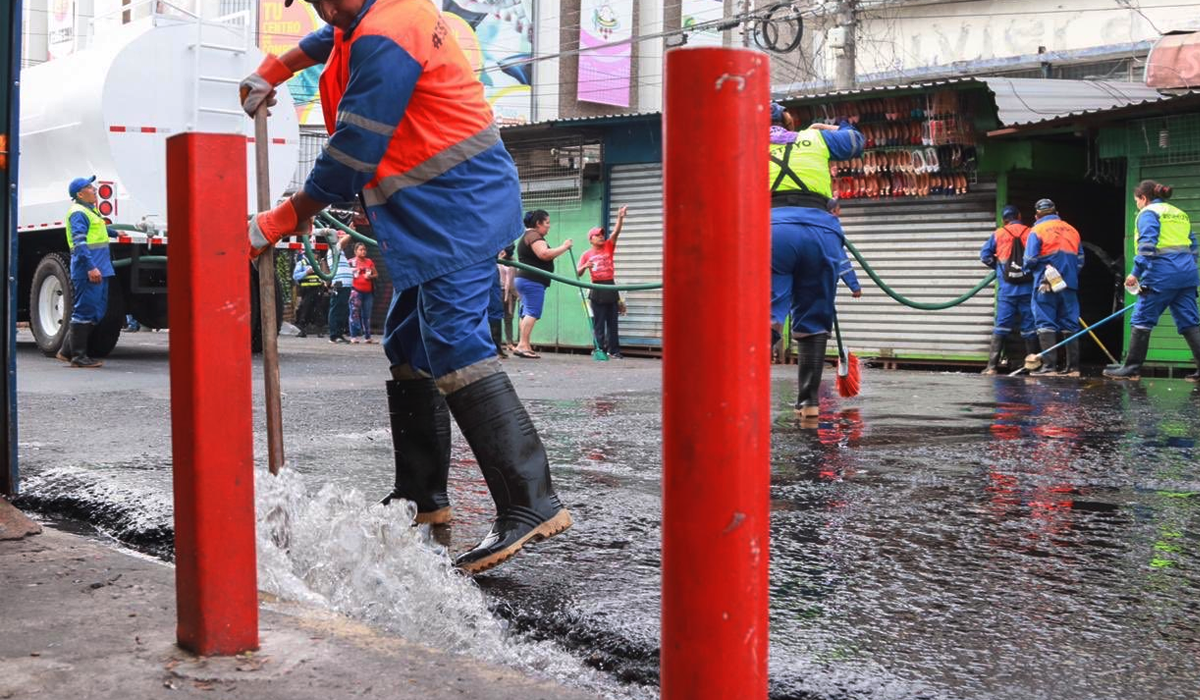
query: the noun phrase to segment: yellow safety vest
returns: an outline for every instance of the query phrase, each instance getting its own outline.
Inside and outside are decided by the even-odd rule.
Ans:
[[[1190,219],[1186,212],[1168,203],[1159,202],[1147,205],[1144,209],[1155,213],[1159,217],[1160,229],[1156,248],[1159,253],[1172,252],[1190,252],[1191,248],[1190,234],[1191,230]],[[1137,237],[1141,238],[1142,232],[1139,228]]]
[[[110,241],[105,221],[92,209],[74,201],[69,209],[66,220],[69,222],[71,215],[77,212],[83,212],[89,221],[89,226],[86,238],[86,243],[89,250],[103,247],[107,248]],[[69,223],[66,230],[66,236],[69,249],[73,250],[74,246]]]
[[[829,149],[819,131],[810,129],[798,133],[794,143],[782,144],[771,144],[769,169],[771,186],[771,192],[811,192],[829,198],[833,195],[832,178],[829,168]]]

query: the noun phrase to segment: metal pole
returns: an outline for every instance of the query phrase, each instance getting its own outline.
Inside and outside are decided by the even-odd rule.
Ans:
[[[168,271],[168,299],[171,328],[170,371],[178,643],[183,647],[201,655],[231,655],[258,648],[251,362],[249,356],[249,269],[246,259],[246,193],[245,136],[190,133],[176,135],[167,140],[168,215],[172,232]]]
[[[766,160],[768,151],[770,62],[764,53],[743,49],[688,48],[667,51],[664,135],[664,214],[663,509],[661,691],[663,700],[762,699],[767,696],[770,393],[769,294],[770,225]],[[695,324],[696,299],[705,299],[705,314],[717,323]]]
[[[278,474],[284,459],[280,389],[275,299],[276,295],[275,250],[272,246],[260,255],[257,262],[265,409],[267,424],[268,463],[270,474]],[[269,177],[269,150],[270,140],[267,121],[267,108],[264,103],[255,113],[255,150],[257,197],[257,211],[268,211],[272,206]]]
[[[856,81],[856,47],[855,43],[856,25],[856,0],[843,0],[839,6],[836,14],[837,22],[837,27],[843,31],[841,48],[833,48],[836,53],[835,88],[839,90],[848,90],[854,88]]]

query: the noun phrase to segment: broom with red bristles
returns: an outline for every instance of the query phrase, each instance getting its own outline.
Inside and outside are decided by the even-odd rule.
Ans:
[[[835,311],[834,320],[834,327],[838,348],[839,357],[837,369],[836,384],[839,395],[846,398],[858,396],[861,385],[861,366],[859,360],[854,354],[847,351],[844,345]]]

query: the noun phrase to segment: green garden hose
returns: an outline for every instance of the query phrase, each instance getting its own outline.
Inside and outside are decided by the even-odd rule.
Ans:
[[[934,303],[919,302],[908,299],[887,285],[867,262],[855,245],[846,239],[845,246],[866,273],[884,293],[903,305],[916,309],[929,311],[944,310],[964,303],[995,281],[997,273],[991,272],[964,294],[946,302]],[[641,291],[662,289],[663,283],[649,283],[618,285],[600,285],[551,273],[513,260],[497,260],[501,264],[537,274],[545,278],[581,288],[620,291]],[[346,233],[357,241],[373,246],[378,245],[376,241],[343,224],[325,210],[316,215],[321,222],[335,229]],[[309,235],[301,236],[307,260],[322,280],[331,282],[335,272],[324,273],[320,268],[315,259]],[[167,260],[164,256],[144,256],[140,259],[147,262],[159,262]],[[140,231],[134,226],[113,224],[112,228],[119,230]],[[117,261],[117,266],[130,264],[124,261]]]
[[[896,301],[912,308],[931,311],[947,309],[962,304],[986,287],[992,284],[997,276],[993,270],[971,289],[964,294],[947,302],[935,303],[925,303],[912,301],[901,295],[886,284],[866,261],[858,250],[850,241],[846,239],[845,244],[847,249],[859,263],[870,278],[876,283],[879,288]]]

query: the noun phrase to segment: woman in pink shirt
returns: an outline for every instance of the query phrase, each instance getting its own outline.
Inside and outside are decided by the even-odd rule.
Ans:
[[[623,205],[619,210],[612,234],[606,240],[604,229],[600,227],[591,228],[588,236],[591,248],[583,253],[578,263],[577,274],[581,275],[586,270],[590,271],[591,282],[602,285],[614,285],[615,268],[613,259],[617,240],[622,228],[627,208]],[[618,313],[619,295],[616,290],[592,289],[589,296],[594,316],[593,328],[597,346],[613,359],[622,359],[619,346]]]

